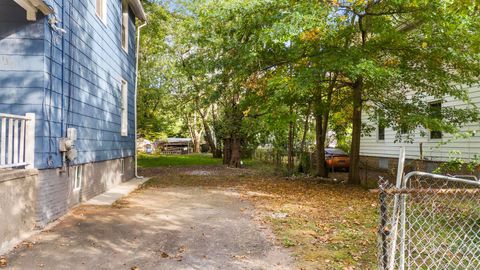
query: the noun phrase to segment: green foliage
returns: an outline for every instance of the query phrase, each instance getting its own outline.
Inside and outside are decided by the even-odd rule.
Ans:
[[[468,160],[461,158],[461,152],[457,151],[451,151],[449,154],[449,160],[440,164],[433,172],[440,174],[461,174],[465,173],[470,174],[474,174],[480,166],[480,155],[475,154],[473,158]]]
[[[349,143],[359,140],[359,133],[352,139],[352,130],[357,130],[362,123],[351,116],[365,105],[371,119],[397,131],[397,140],[411,141],[415,130],[419,128],[457,133],[462,124],[479,120],[478,109],[470,102],[467,92],[468,86],[478,82],[480,71],[479,5],[475,2],[463,1],[390,0],[384,1],[362,0],[334,1],[246,0],[208,0],[146,2],[146,9],[152,19],[142,41],[139,107],[143,115],[138,117],[141,132],[147,136],[161,136],[201,129],[200,121],[191,121],[199,114],[203,116],[202,123],[212,127],[217,142],[233,137],[241,141],[243,154],[247,156],[260,144],[269,145],[277,151],[287,152],[289,129],[293,129],[295,150],[303,146],[302,139],[305,133],[307,149],[316,143],[312,116],[329,115],[328,129],[334,131],[340,148],[350,151]],[[448,97],[465,102],[469,106],[443,108],[438,115],[432,115],[427,99],[444,100]],[[363,125],[363,133],[368,134],[374,127]],[[355,146],[351,152],[359,152]],[[355,90],[361,94],[354,96]]]
[[[163,7],[155,2],[143,1],[144,8],[149,17],[149,21],[147,27],[143,28],[140,42],[138,96],[138,122],[139,136],[149,139],[154,139],[181,134],[181,124],[178,115],[178,99],[171,95],[172,89],[176,87],[174,82],[177,77],[177,72],[174,67],[175,63],[174,50],[169,43],[169,37],[172,33],[176,20],[174,16]]]

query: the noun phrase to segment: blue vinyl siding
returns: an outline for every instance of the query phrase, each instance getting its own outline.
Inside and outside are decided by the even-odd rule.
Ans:
[[[78,152],[77,164],[100,161],[134,155],[135,146],[134,135],[134,103],[135,63],[135,32],[134,15],[130,13],[128,54],[121,48],[121,0],[107,0],[107,23],[105,24],[95,15],[95,0],[76,0],[74,5],[70,6],[71,0],[49,0],[56,13],[55,16],[61,21],[58,26],[66,29],[66,34],[53,33],[46,18],[37,13],[37,22],[31,23],[26,22],[25,12],[11,0],[0,0],[0,8],[4,2],[11,9],[18,10],[14,17],[2,23],[2,11],[0,11],[0,64],[5,54],[10,55],[8,65],[0,65],[0,112],[33,112],[37,114],[36,168],[58,167],[62,165],[61,156],[58,150],[58,140],[65,135],[68,127],[76,128],[78,137],[76,144]],[[121,79],[128,81],[128,136],[121,137]],[[11,48],[10,44],[20,44],[26,48]]]
[[[37,156],[42,154],[43,148],[40,142],[44,139],[41,132],[43,129],[43,112],[42,108],[44,92],[44,30],[45,25],[43,20],[39,20],[35,22],[30,22],[26,21],[26,12],[12,0],[0,0],[0,112],[21,115],[28,113],[36,113],[36,144],[35,151]],[[40,165],[40,161],[36,159],[36,166]]]
[[[50,118],[50,128],[44,127],[44,133],[46,138],[44,146],[44,159],[52,159],[55,167],[61,166],[61,158],[57,150],[52,154],[48,154],[50,148],[57,149],[58,138],[64,136],[68,127],[77,128],[78,138],[76,144],[78,155],[77,163],[86,163],[130,156],[134,155],[134,110],[133,103],[135,72],[135,31],[134,18],[131,13],[129,31],[130,45],[128,55],[121,47],[120,33],[121,27],[121,0],[111,0],[107,2],[107,21],[106,25],[95,14],[95,0],[86,0],[76,1],[72,7],[69,0],[57,0],[52,2],[57,15],[63,23],[62,27],[68,32],[64,35],[52,34],[48,26],[45,29],[45,53],[46,89],[52,92],[52,102],[54,106],[54,111]],[[121,116],[120,99],[120,87],[122,78],[128,81],[129,95],[129,134],[126,138],[120,135]],[[70,93],[70,112],[67,111]]]

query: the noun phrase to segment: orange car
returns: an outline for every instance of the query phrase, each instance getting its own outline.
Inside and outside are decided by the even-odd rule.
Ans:
[[[349,170],[350,160],[348,154],[341,150],[342,149],[332,148],[326,148],[325,151],[325,158],[327,167],[332,171],[344,170],[347,171]]]

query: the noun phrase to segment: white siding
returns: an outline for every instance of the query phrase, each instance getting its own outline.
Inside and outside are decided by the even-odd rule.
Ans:
[[[364,156],[384,157],[397,158],[401,146],[406,146],[406,157],[409,159],[416,159],[420,158],[420,144],[423,144],[423,155],[425,159],[437,161],[445,161],[450,159],[452,151],[459,151],[462,155],[452,155],[455,157],[461,157],[467,159],[472,158],[476,154],[480,154],[480,123],[467,123],[461,130],[462,132],[471,131],[476,131],[473,137],[452,140],[453,135],[443,132],[443,139],[430,139],[428,130],[423,138],[420,134],[420,130],[416,130],[413,143],[404,143],[406,142],[394,143],[396,132],[390,128],[385,128],[385,140],[380,142],[377,138],[378,128],[376,124],[369,121],[367,112],[363,112],[363,121],[372,125],[376,128],[369,136],[365,136],[361,138],[360,154]],[[480,107],[480,87],[477,86],[469,89],[469,95],[473,103]],[[458,107],[456,108],[466,107],[466,104],[452,98],[446,98],[441,107]],[[441,142],[449,142],[446,144],[440,145]]]

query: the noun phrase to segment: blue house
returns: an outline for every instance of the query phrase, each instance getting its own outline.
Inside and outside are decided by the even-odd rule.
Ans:
[[[138,26],[146,21],[146,16],[139,0],[0,0],[0,196],[8,189],[2,188],[2,171],[4,175],[25,171],[22,177],[34,176],[31,183],[17,185],[33,186],[23,204],[31,204],[34,209],[34,224],[41,227],[65,214],[70,207],[106,191],[111,187],[134,177],[136,64]],[[0,198],[0,213],[7,211],[8,202],[2,202]],[[20,196],[23,190],[17,190]],[[0,239],[2,231],[0,223]]]

